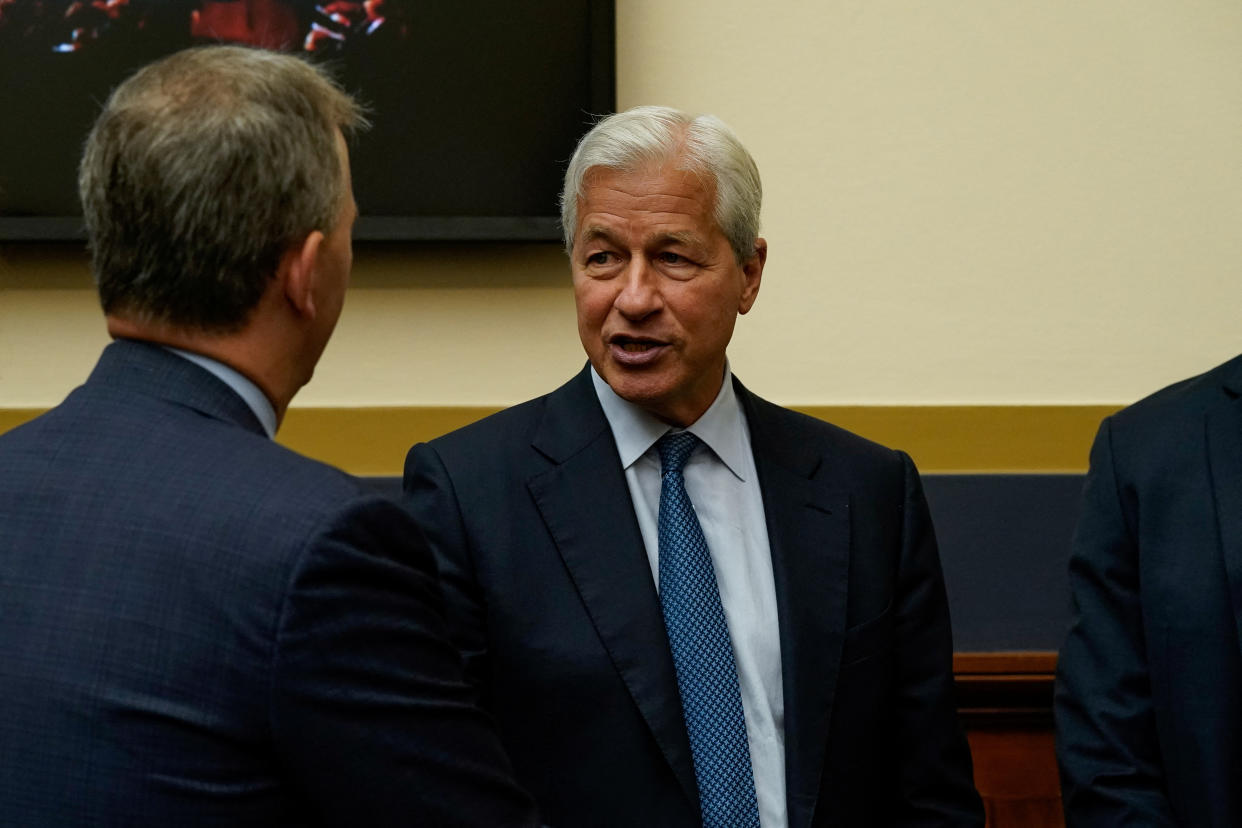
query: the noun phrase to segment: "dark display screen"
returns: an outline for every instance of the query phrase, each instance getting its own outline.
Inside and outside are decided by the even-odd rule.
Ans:
[[[0,239],[81,239],[75,170],[84,138],[109,91],[136,68],[162,55],[200,43],[233,42],[302,53],[329,64],[346,88],[370,106],[373,128],[356,139],[350,153],[361,216],[357,239],[508,240],[558,238],[556,201],[564,168],[575,144],[596,117],[615,108],[613,0],[368,0],[364,2],[309,2],[293,0],[0,0]]]

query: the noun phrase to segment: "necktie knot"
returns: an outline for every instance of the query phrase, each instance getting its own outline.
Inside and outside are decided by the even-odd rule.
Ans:
[[[662,474],[666,474],[670,472],[681,472],[690,456],[701,441],[692,433],[684,431],[677,433],[667,433],[657,441],[656,446],[661,458]]]

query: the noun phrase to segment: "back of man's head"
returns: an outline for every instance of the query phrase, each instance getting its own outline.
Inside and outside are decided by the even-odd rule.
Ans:
[[[242,329],[271,279],[283,252],[315,230],[329,231],[337,219],[347,186],[338,153],[337,131],[349,132],[365,123],[358,105],[318,68],[291,56],[234,46],[210,46],[180,52],[145,67],[115,90],[88,137],[78,179],[96,280],[105,313],[151,324],[222,334]]]

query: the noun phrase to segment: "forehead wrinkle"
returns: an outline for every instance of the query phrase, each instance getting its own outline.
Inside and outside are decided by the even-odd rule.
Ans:
[[[698,171],[677,169],[674,165],[648,165],[632,170],[594,167],[584,177],[584,191],[578,197],[580,229],[577,243],[607,242],[628,247],[654,248],[670,244],[682,244],[698,249],[710,247],[712,234],[718,228],[714,211],[713,184]]]
[[[691,230],[663,231],[657,230],[638,240],[643,247],[659,247],[671,244],[677,244],[694,248],[701,248],[705,246],[705,242],[700,234]],[[611,229],[602,225],[593,224],[583,228],[581,243],[587,244],[600,239],[619,244],[620,240],[617,234]]]
[[[657,240],[661,242],[670,242],[692,246],[702,246],[703,240],[698,233],[688,230],[682,231],[673,231],[662,233]]]

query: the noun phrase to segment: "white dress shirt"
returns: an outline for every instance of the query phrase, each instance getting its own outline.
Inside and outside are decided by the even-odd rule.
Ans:
[[[263,392],[249,379],[231,367],[204,355],[168,346],[162,346],[167,350],[201,367],[222,381],[242,399],[253,412],[269,438],[274,438],[277,428],[277,418],[273,405]]]
[[[710,553],[734,651],[762,828],[787,828],[783,715],[783,687],[775,586],[764,510],[746,420],[726,366],[724,381],[712,406],[687,429],[703,442],[689,457],[683,472],[686,489],[696,511]],[[658,546],[658,515],[662,476],[656,441],[673,428],[617,395],[592,368],[595,390],[614,435],[657,590],[659,583]]]

